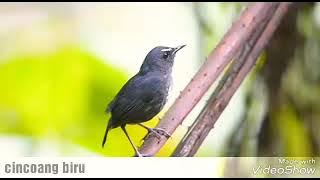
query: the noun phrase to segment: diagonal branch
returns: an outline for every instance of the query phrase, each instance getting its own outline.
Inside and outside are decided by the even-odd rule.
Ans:
[[[291,3],[281,3],[280,5],[262,33],[257,41],[253,38],[254,43],[254,47],[248,51],[243,54],[247,55],[242,56],[238,59],[234,60],[232,65],[228,71],[219,83],[218,87],[211,98],[210,98],[209,102],[183,140],[178,146],[172,156],[193,156],[197,151],[204,140],[225,108],[232,97],[244,79],[253,67],[259,56],[262,51],[270,40],[274,32],[280,23],[280,22],[288,10]]]
[[[165,130],[169,133],[172,134],[185,118],[191,111],[225,68],[249,39],[255,31],[255,29],[265,22],[266,18],[273,14],[279,3],[260,3],[253,3],[242,13],[240,17],[232,26],[216,48],[212,51],[207,60],[185,88],[164,116],[157,127]],[[140,152],[151,156],[157,153],[166,142],[167,140],[164,136],[160,139],[149,135],[140,149]]]
[[[219,102],[223,100],[221,97],[224,95],[234,82],[235,79],[252,50],[252,44],[254,45],[259,37],[263,31],[267,22],[264,23],[266,24],[262,24],[251,39],[250,39],[249,43],[244,46],[241,50],[239,56],[233,60],[232,64],[228,68],[228,69],[220,81],[217,87],[208,100],[208,102],[194,122],[182,140],[176,148],[172,155],[173,156],[177,157],[194,155],[197,149],[201,144],[206,137],[206,136],[213,127],[218,118],[214,114],[220,115],[227,104],[226,104],[220,108],[215,108]],[[215,113],[214,110],[215,109],[220,112]]]
[[[190,128],[182,140],[176,148],[172,155],[177,157],[184,156],[190,156],[195,154],[198,146],[200,146],[206,136],[213,127],[218,117],[213,115],[221,116],[220,115],[227,104],[219,109],[215,109],[221,112],[212,112],[215,107],[224,99],[220,98],[224,95],[234,82],[236,75],[240,72],[241,68],[251,52],[253,47],[258,39],[261,35],[272,16],[270,16],[264,23],[257,27],[254,33],[247,43],[243,46],[239,52],[239,55],[234,58],[233,62],[228,68],[227,72],[223,76],[215,90],[212,94],[208,100],[208,102]]]

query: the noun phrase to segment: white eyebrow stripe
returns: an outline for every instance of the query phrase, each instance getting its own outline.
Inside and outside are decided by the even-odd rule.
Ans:
[[[165,49],[160,50],[163,52],[167,51],[171,51],[172,49],[173,48],[169,48]]]

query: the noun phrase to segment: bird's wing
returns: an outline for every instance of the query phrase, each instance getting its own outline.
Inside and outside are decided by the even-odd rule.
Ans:
[[[107,113],[109,113],[111,110],[113,106],[115,99],[115,97],[107,106],[106,110],[104,111]]]
[[[134,113],[139,113],[145,109],[154,99],[157,95],[157,89],[156,91],[158,84],[157,79],[148,78],[143,80],[136,78],[136,79],[127,83],[120,92],[119,94],[111,106],[110,105],[113,115],[117,118],[114,118],[122,121],[126,121],[130,116],[134,116]]]
[[[135,77],[131,77],[133,78],[129,79],[127,83],[123,86],[115,97],[111,100],[107,106],[106,110],[104,111],[107,113],[111,112],[111,111],[114,107],[119,98],[124,95],[123,92],[128,91],[125,89],[128,89],[133,84],[132,81],[134,81]]]

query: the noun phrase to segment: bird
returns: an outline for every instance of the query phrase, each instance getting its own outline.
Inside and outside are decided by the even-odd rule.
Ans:
[[[130,124],[133,125],[138,125],[148,130],[148,133],[152,132],[158,137],[162,135],[170,137],[169,133],[160,128],[151,128],[141,123],[149,121],[153,118],[162,110],[168,99],[169,90],[170,90],[172,82],[172,69],[174,64],[174,60],[177,52],[187,45],[181,45],[176,47],[160,46],[155,47],[148,52],[138,72],[127,81],[116,95],[107,106],[105,113],[111,113],[104,135],[102,143],[102,147],[103,149],[107,139],[108,132],[112,129],[120,127],[126,136],[135,152],[136,156],[141,157],[145,156],[139,152],[137,147],[135,146],[126,129],[126,125]]]

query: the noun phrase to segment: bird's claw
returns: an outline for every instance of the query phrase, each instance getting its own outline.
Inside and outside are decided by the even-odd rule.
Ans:
[[[167,139],[172,137],[171,136],[171,135],[164,130],[165,129],[159,128],[148,128],[148,134],[146,134],[146,136],[141,140],[145,140],[149,134],[150,135],[152,133],[154,135],[159,139],[161,139],[161,136],[165,136]]]
[[[160,134],[160,136],[164,136],[168,139],[169,138],[171,138],[171,136],[168,132],[161,128],[152,128],[153,131],[151,131],[159,136]]]

